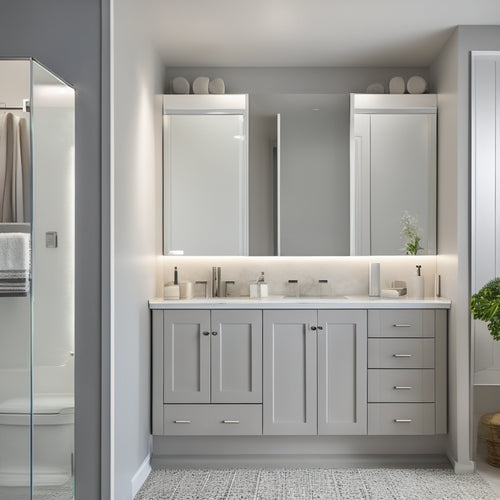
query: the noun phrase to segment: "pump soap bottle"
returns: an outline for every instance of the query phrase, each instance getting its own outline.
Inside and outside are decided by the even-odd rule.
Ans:
[[[425,285],[424,276],[421,275],[421,265],[416,265],[417,273],[416,277],[415,275],[414,278],[414,290],[413,295],[415,299],[424,299],[425,291]]]
[[[176,265],[174,268],[174,281],[167,283],[164,287],[164,300],[178,300],[180,297],[180,288],[178,282],[178,273]]]

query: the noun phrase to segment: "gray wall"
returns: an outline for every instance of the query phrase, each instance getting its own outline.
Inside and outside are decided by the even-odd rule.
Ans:
[[[101,338],[101,242],[100,238],[101,216],[100,196],[101,168],[101,0],[46,0],[42,3],[29,0],[17,0],[13,2],[3,2],[0,18],[0,56],[9,57],[33,56],[76,87],[76,317],[76,354],[75,358],[76,380],[76,476],[77,498],[100,499],[100,408],[101,388],[100,384]]]

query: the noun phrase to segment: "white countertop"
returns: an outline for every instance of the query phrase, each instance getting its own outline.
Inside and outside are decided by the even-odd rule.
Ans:
[[[450,299],[440,298],[411,299],[405,296],[396,299],[374,298],[366,296],[346,296],[326,298],[310,297],[271,297],[263,299],[252,299],[245,297],[198,298],[175,300],[165,300],[161,298],[154,298],[149,300],[149,308],[154,309],[276,309],[448,309],[452,306]]]

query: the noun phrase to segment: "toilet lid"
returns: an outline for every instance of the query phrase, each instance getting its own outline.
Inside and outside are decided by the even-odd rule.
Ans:
[[[33,414],[74,414],[74,399],[73,395],[67,394],[38,394],[33,397]],[[26,397],[21,397],[19,398],[11,398],[0,403],[0,413],[5,414],[30,414],[30,399]]]

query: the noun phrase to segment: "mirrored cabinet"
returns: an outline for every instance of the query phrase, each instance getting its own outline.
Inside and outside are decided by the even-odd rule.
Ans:
[[[247,140],[248,116],[246,95],[166,95],[163,99],[164,191],[164,255],[248,255],[248,149]]]
[[[436,123],[437,101],[435,95],[374,95],[358,94],[351,96],[351,150],[350,154],[351,168],[350,176],[351,188],[351,255],[396,255],[405,253],[405,241],[401,234],[404,218],[410,221],[416,234],[420,237],[420,254],[436,254]]]
[[[404,216],[413,221],[420,237],[420,254],[436,254],[436,122],[437,104],[435,95],[301,94],[246,95],[163,95],[164,193],[164,255],[230,256],[306,256],[405,255],[405,240],[401,236]]]

